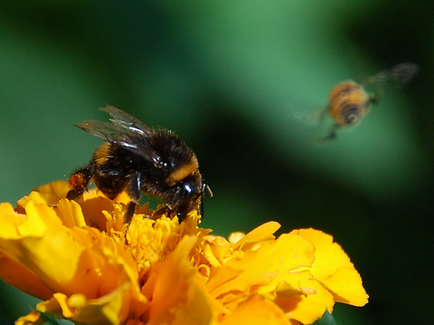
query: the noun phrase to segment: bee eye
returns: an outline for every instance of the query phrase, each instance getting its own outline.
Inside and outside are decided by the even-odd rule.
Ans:
[[[359,108],[357,107],[352,107],[348,109],[343,113],[346,123],[349,124],[353,124],[359,121]]]
[[[186,183],[185,182],[184,187],[183,189],[185,194],[183,195],[191,195],[191,194],[194,190],[194,188],[190,185],[192,184]]]
[[[350,114],[352,115],[349,115],[347,119],[347,123],[350,124],[357,122],[358,118],[355,114]]]

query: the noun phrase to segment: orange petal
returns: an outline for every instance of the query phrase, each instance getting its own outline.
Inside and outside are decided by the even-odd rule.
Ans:
[[[243,324],[256,325],[287,325],[291,324],[288,318],[276,304],[260,295],[252,295],[249,299],[240,304],[237,309],[235,309],[233,313],[225,317],[221,324],[222,325],[238,325]]]
[[[312,244],[299,236],[284,234],[275,241],[271,241],[261,245],[257,250],[246,252],[243,259],[233,259],[227,262],[226,266],[221,269],[216,269],[214,276],[219,275],[216,279],[211,278],[207,285],[214,296],[218,296],[229,292],[235,290],[243,292],[249,292],[249,288],[253,286],[257,286],[256,290],[260,293],[266,293],[275,290],[279,283],[284,280],[290,284],[291,272],[300,268],[311,265],[314,259],[314,248]],[[239,275],[230,269],[243,271]],[[224,268],[229,268],[229,271],[223,271]],[[224,272],[225,279],[220,272]]]
[[[150,318],[149,325],[162,324],[209,324],[213,318],[213,313],[211,299],[208,294],[200,276],[188,261],[188,257],[197,240],[197,236],[185,236],[179,243],[175,249],[164,259],[157,263],[151,271],[150,279],[145,285],[144,290],[148,295],[152,294],[152,305],[150,311]]]
[[[82,227],[86,225],[86,223],[82,211],[81,206],[77,202],[64,199],[61,199],[57,205],[57,209],[56,210],[58,218],[61,220],[63,225],[68,228],[78,227]]]
[[[310,272],[305,271],[299,275],[303,276],[299,279],[298,283],[301,290],[309,294],[275,300],[276,304],[280,306],[284,312],[294,319],[299,321],[303,324],[311,324],[321,317],[327,308],[331,313],[334,303],[333,295],[327,290],[317,281],[311,277],[307,276]]]
[[[54,292],[49,288],[29,269],[26,266],[19,262],[4,256],[0,256],[0,276],[5,282],[26,293],[37,298],[42,299],[48,299]]]
[[[274,233],[281,227],[279,223],[272,221],[273,222],[268,222],[259,226],[253,230],[248,233],[237,242],[233,244],[233,249],[235,250],[240,248],[244,250],[252,249],[256,245],[260,244],[261,242],[270,241],[275,239]]]

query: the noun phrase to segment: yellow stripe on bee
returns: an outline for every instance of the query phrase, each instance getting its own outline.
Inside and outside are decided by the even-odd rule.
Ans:
[[[188,164],[184,164],[179,168],[173,171],[170,175],[168,179],[168,184],[173,185],[178,182],[182,180],[193,173],[196,169],[198,169],[199,165],[196,157],[194,155]]]
[[[330,114],[335,120],[338,125],[343,125],[347,124],[347,120],[345,116],[341,115],[345,112],[343,110],[348,104],[352,104],[354,107],[358,107],[359,111],[360,118],[363,118],[366,114],[369,108],[369,104],[370,96],[365,90],[362,85],[360,85],[352,81],[347,81],[340,83],[333,88],[330,94],[329,99],[330,100],[329,109]]]
[[[107,156],[110,155],[110,148],[111,144],[107,142],[105,142],[99,147],[95,150],[94,155],[94,159],[93,159],[97,164],[101,165],[105,163],[107,159]]]

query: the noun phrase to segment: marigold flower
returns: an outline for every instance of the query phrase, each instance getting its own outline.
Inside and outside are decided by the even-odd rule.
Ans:
[[[97,190],[91,190],[77,202],[65,199],[68,188],[67,182],[59,181],[41,187],[20,200],[15,209],[8,202],[0,205],[0,277],[13,286],[44,301],[38,304],[35,311],[17,320],[16,324],[43,324],[46,315],[67,319],[80,324],[225,324],[311,324],[327,311],[332,312],[335,301],[362,307],[367,301],[368,297],[363,287],[361,278],[346,254],[330,235],[314,229],[294,230],[277,238],[273,235],[281,225],[275,222],[265,223],[247,234],[237,232],[230,235],[228,239],[210,234],[211,230],[199,228],[200,217],[194,210],[184,222],[162,216],[158,221],[145,217],[153,214],[146,205],[137,209],[125,239],[126,226],[123,221],[125,206],[129,199],[126,195],[121,195],[114,201],[107,199]]]

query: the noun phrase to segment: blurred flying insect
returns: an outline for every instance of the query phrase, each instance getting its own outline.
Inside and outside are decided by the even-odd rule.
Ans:
[[[344,81],[334,86],[329,95],[329,103],[325,110],[321,113],[321,120],[328,112],[335,123],[330,126],[327,136],[319,140],[322,143],[337,139],[336,131],[342,128],[351,127],[357,125],[366,115],[370,111],[371,104],[378,103],[383,91],[382,87],[387,83],[402,84],[409,82],[415,76],[419,70],[419,65],[412,63],[401,63],[379,73],[371,77],[360,83],[355,82],[350,80]],[[368,93],[364,88],[370,86],[375,87],[376,91],[373,93]]]

